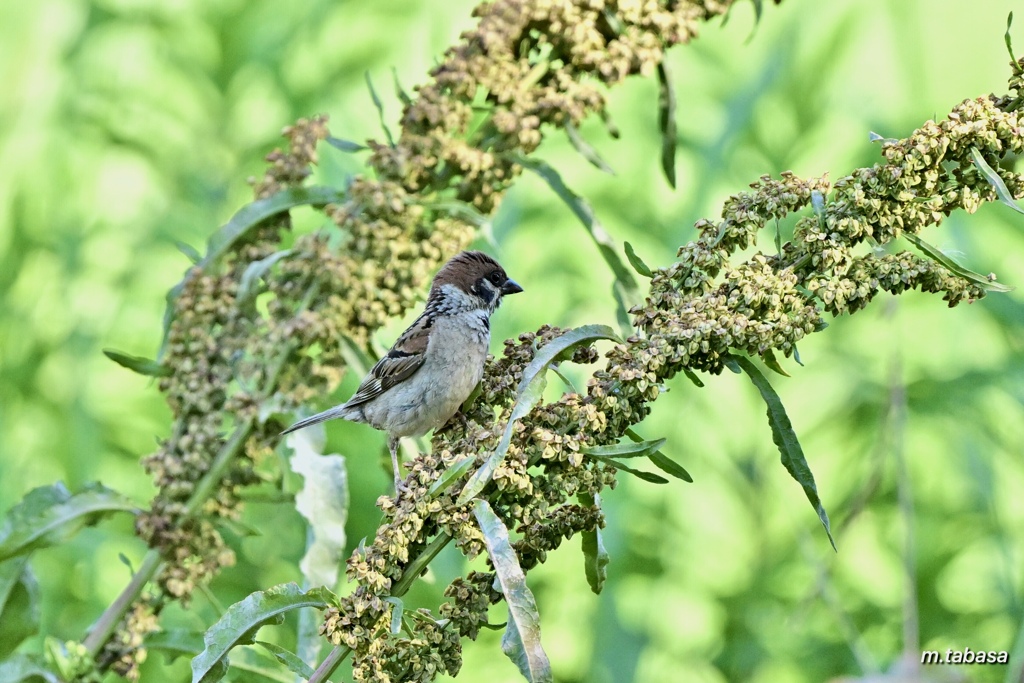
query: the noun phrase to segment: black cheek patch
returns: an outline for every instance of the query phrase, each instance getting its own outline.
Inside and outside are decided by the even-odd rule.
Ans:
[[[489,304],[496,294],[491,288],[486,285],[483,279],[482,279],[473,284],[472,290],[474,294],[484,301],[485,304]]]

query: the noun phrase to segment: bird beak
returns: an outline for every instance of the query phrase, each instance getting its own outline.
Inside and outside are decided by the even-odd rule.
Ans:
[[[517,283],[514,280],[508,279],[504,284],[501,289],[501,293],[504,295],[508,295],[523,292],[523,288]]]

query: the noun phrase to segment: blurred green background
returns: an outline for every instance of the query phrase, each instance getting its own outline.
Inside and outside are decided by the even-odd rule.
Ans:
[[[1012,666],[968,667],[968,680],[1020,681],[1024,611],[1024,217],[992,204],[972,216],[958,214],[923,237],[976,269],[1019,289],[951,310],[937,297],[914,293],[878,301],[801,344],[803,368],[786,361],[792,379],[772,375],[797,430],[832,519],[839,553],[834,553],[799,488],[779,465],[759,397],[746,379],[726,373],[700,389],[677,377],[640,430],[646,438],[668,437],[667,452],[686,466],[697,482],[657,487],[629,478],[606,496],[609,579],[600,597],[587,588],[578,541],[568,542],[529,578],[539,602],[545,644],[559,682],[720,681],[805,682],[884,671],[923,648],[1015,651]],[[73,489],[96,479],[145,503],[153,490],[137,462],[169,428],[169,413],[152,383],[111,363],[99,351],[105,347],[152,357],[159,342],[165,294],[189,264],[174,242],[201,248],[207,236],[251,196],[244,179],[259,172],[282,127],[298,117],[327,112],[334,135],[352,139],[381,136],[363,75],[372,74],[393,126],[401,109],[390,85],[392,67],[408,90],[471,23],[472,2],[267,0],[43,0],[0,8],[0,512],[35,487],[63,480]],[[670,57],[679,103],[679,189],[671,191],[660,172],[656,82],[637,78],[609,93],[610,110],[623,135],[614,141],[596,120],[581,129],[618,174],[613,178],[587,165],[558,134],[538,151],[586,198],[617,242],[628,239],[651,266],[669,264],[699,217],[717,217],[722,201],[763,174],[841,175],[880,158],[868,132],[899,138],[966,98],[1004,91],[1010,68],[1002,37],[1011,2],[962,3],[956,0],[786,0],[755,27],[753,3],[743,3]],[[545,324],[614,323],[609,273],[571,213],[536,178],[522,177],[494,219],[500,260],[527,292],[507,302],[495,319],[495,341]],[[130,578],[119,552],[137,564],[144,550],[124,518],[82,532],[71,544],[37,553],[31,561],[41,587],[43,632],[77,639]],[[225,605],[275,583],[296,580],[304,542],[303,522],[287,505],[252,504],[246,518],[263,536],[231,539],[240,561],[214,581],[211,592]],[[350,547],[375,530],[375,502],[390,480],[377,458],[383,438],[365,426],[330,425],[328,448],[351,456]],[[521,681],[499,649],[500,633],[486,632],[477,643],[466,642],[462,680]],[[409,596],[430,607],[461,566],[459,556],[443,554],[435,564],[434,581]],[[198,596],[190,610],[169,609],[166,623],[200,629],[216,619],[213,603]],[[325,148],[319,181],[336,183],[359,170],[358,160]],[[188,680],[188,661],[151,656],[142,680]],[[389,345],[404,323],[397,320],[379,339]],[[1024,22],[1014,32],[1024,52]]]

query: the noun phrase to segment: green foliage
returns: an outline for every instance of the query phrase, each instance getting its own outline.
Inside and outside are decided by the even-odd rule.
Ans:
[[[207,630],[204,636],[204,649],[192,661],[192,683],[209,683],[223,679],[229,665],[228,652],[237,646],[256,642],[256,634],[263,626],[283,623],[286,612],[306,607],[312,607],[322,610],[335,602],[333,594],[324,587],[303,591],[295,584],[286,584],[263,591],[257,592],[231,606],[217,622]]]
[[[106,517],[119,512],[136,513],[137,507],[125,497],[98,483],[88,485],[80,492],[73,494],[60,482],[51,486],[40,487],[28,493],[21,502],[9,510],[0,523],[0,562],[45,547],[64,542],[85,526],[94,524]]]

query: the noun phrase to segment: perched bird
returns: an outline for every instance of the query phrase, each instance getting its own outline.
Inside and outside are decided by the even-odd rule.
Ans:
[[[446,423],[456,412],[481,380],[489,345],[489,319],[505,295],[523,292],[522,287],[508,277],[502,267],[490,256],[478,251],[465,251],[455,256],[442,267],[433,280],[424,311],[398,339],[388,353],[377,362],[349,401],[292,424],[282,435],[331,419],[340,418],[368,424],[387,433],[397,491],[402,487],[397,451],[400,438],[421,435]]]

